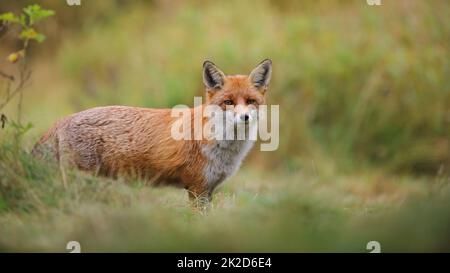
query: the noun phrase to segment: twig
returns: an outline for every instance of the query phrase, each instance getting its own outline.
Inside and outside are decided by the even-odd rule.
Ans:
[[[0,71],[0,76],[1,76],[11,81],[14,81],[14,77],[13,75],[9,75],[4,72]]]
[[[7,117],[2,113],[0,116],[0,121],[2,130],[4,128],[7,121]]]
[[[22,89],[26,82],[30,79],[31,75],[31,70],[28,70],[25,65],[20,73],[20,77],[19,82],[15,89],[10,93],[8,92],[7,96],[5,100],[5,101],[0,104],[0,110],[1,110],[8,104],[10,100],[16,96]]]
[[[3,22],[0,26],[0,38],[6,34],[8,29],[7,25],[4,23]]]
[[[22,87],[28,79],[25,79],[24,76],[27,71],[27,66],[26,59],[23,59],[22,66],[20,70],[20,82],[23,82]],[[18,121],[19,125],[21,123],[22,111],[23,93],[24,93],[22,89],[22,92],[19,92],[18,112]],[[24,48],[24,50],[27,46],[27,43],[25,43]]]

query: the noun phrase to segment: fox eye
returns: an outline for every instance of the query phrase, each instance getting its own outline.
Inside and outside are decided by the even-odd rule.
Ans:
[[[225,100],[223,103],[226,105],[233,105],[233,101],[228,99],[229,100]]]
[[[247,104],[256,104],[256,100],[254,99],[247,99]]]

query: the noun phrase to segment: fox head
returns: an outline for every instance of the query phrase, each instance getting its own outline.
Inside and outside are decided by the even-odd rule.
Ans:
[[[266,100],[266,95],[271,77],[272,71],[272,62],[269,58],[259,64],[252,70],[248,76],[244,75],[226,75],[213,63],[209,61],[205,61],[203,65],[203,80],[206,91],[206,101],[207,105],[215,105],[219,107],[224,111],[228,124],[232,124],[236,125],[243,124],[251,124],[257,120],[258,110],[259,105],[264,105]]]

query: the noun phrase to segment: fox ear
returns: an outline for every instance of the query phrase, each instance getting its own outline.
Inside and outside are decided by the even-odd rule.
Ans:
[[[203,80],[204,84],[208,91],[221,89],[220,88],[223,86],[226,75],[213,63],[209,61],[205,61],[203,64]]]
[[[258,88],[267,88],[269,84],[271,78],[272,70],[272,61],[269,59],[265,59],[255,68],[252,71],[249,76],[250,79],[254,86]]]

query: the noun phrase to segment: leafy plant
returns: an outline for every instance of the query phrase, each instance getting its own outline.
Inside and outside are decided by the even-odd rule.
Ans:
[[[9,28],[13,26],[19,26],[21,30],[17,38],[22,39],[22,45],[19,50],[9,54],[6,59],[12,64],[19,62],[18,69],[19,78],[13,89],[12,86],[15,81],[15,77],[0,70],[0,76],[4,78],[7,82],[6,87],[4,91],[5,95],[3,101],[0,101],[0,111],[17,95],[19,95],[18,114],[18,121],[20,124],[21,108],[23,95],[22,91],[25,84],[31,77],[31,70],[27,67],[26,58],[26,52],[30,41],[34,40],[41,43],[45,40],[46,36],[35,29],[35,24],[44,19],[53,15],[55,11],[43,9],[38,5],[34,4],[24,8],[21,14],[17,16],[11,12],[7,12],[0,15],[1,28]],[[7,119],[5,114],[1,112],[1,127],[4,128]]]

